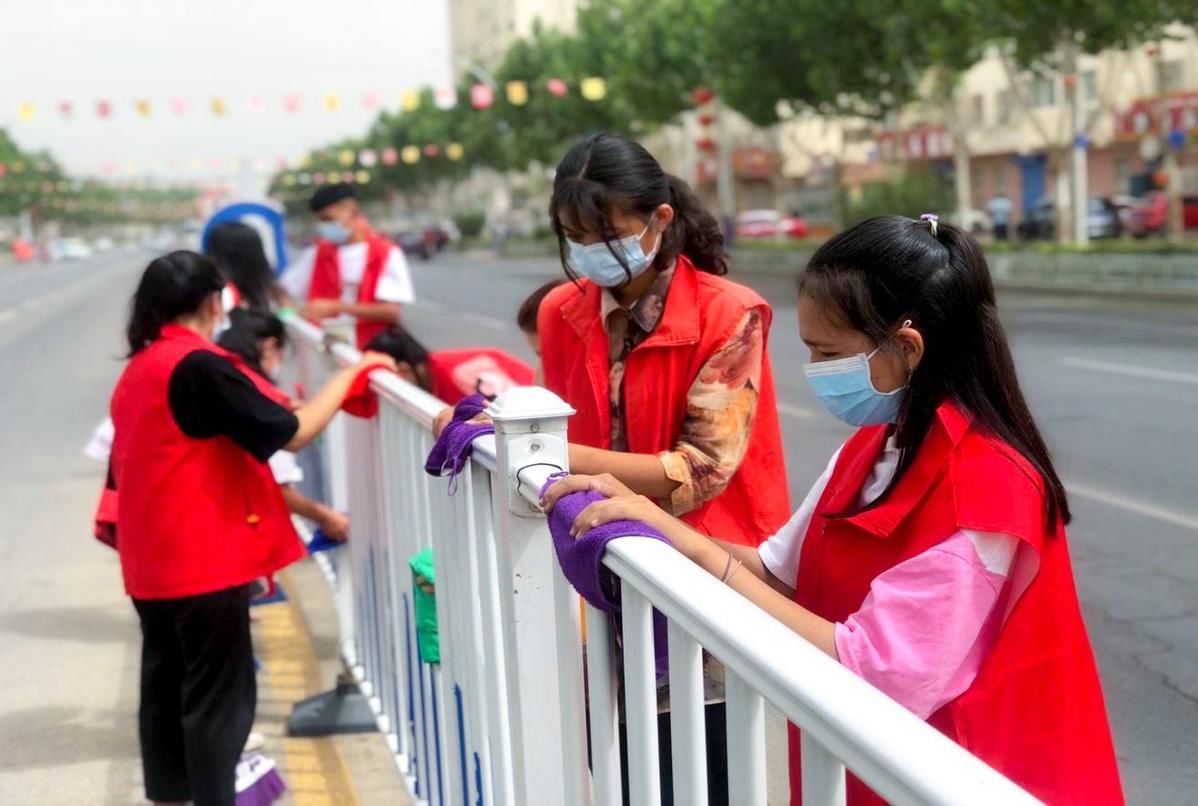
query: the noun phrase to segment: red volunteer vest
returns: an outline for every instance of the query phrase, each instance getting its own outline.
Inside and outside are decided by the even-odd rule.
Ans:
[[[258,462],[229,438],[191,439],[180,430],[168,408],[169,375],[184,357],[198,350],[207,350],[231,359],[229,354],[184,328],[168,325],[157,340],[130,360],[114,391],[110,407],[115,426],[112,468],[120,498],[117,520],[117,542],[127,593],[143,599],[178,598],[220,590],[267,576],[303,556],[304,550],[295,532],[285,502],[267,464]],[[287,397],[253,372],[246,372],[259,390],[281,403]]]
[[[464,348],[452,350],[442,350],[430,353],[428,357],[428,367],[431,377],[433,395],[452,406],[468,395],[481,393],[489,397],[497,396],[514,386],[528,386],[534,384],[535,370],[522,361],[501,350],[489,348]]]
[[[342,300],[342,284],[337,245],[327,241],[317,241],[314,268],[309,293],[309,300],[324,299]],[[358,289],[357,301],[361,303],[377,302],[376,292],[388,256],[394,244],[382,236],[372,234],[368,237],[367,255],[362,279]],[[359,319],[356,324],[357,345],[360,350],[371,338],[387,329],[388,323],[365,321]]]
[[[766,302],[751,290],[720,277],[698,271],[686,257],[680,256],[658,327],[628,355],[623,383],[628,451],[634,453],[655,454],[675,448],[687,410],[687,393],[702,367],[727,340],[746,313],[754,307],[762,310],[766,337],[773,313]],[[608,340],[600,315],[601,288],[584,280],[578,284],[564,284],[550,293],[540,307],[538,320],[545,385],[577,409],[569,424],[570,441],[604,449],[610,448],[609,373]],[[781,438],[768,350],[763,355],[761,385],[747,453],[723,493],[681,518],[702,532],[739,544],[757,546],[779,528],[790,516]]]
[[[941,543],[960,529],[1012,535],[1024,544],[1011,571],[1014,578],[1024,570],[1036,574],[1018,601],[1006,603],[1007,617],[995,646],[969,690],[931,716],[928,722],[1047,804],[1115,804],[1124,802],[1096,666],[1079,607],[1063,527],[1049,529],[1045,523],[1043,482],[1028,462],[1012,448],[973,429],[969,417],[954,404],[945,403],[909,470],[882,505],[845,519],[828,516],[856,508],[858,495],[885,444],[887,429],[883,426],[862,428],[845,444],[802,546],[795,600],[821,617],[840,623],[860,608],[874,579],[882,572]],[[801,804],[797,730],[790,726],[792,804]],[[884,802],[851,774],[847,792],[850,806]]]

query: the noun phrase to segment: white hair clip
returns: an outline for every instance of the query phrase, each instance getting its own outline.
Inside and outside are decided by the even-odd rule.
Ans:
[[[928,223],[930,228],[930,232],[933,238],[937,237],[939,215],[932,213],[925,213],[920,216],[920,221]]]

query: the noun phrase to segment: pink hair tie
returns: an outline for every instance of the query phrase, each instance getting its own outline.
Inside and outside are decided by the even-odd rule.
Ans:
[[[920,216],[920,221],[925,222],[929,224],[931,234],[934,238],[937,237],[939,215],[932,213],[925,213]]]

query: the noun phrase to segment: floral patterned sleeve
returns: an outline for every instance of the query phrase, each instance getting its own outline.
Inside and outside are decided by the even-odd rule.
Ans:
[[[754,308],[747,312],[724,344],[704,365],[688,392],[687,411],[675,449],[659,455],[667,477],[681,485],[671,494],[670,508],[676,516],[696,509],[722,492],[736,471],[745,455],[758,400],[764,348],[764,319],[761,309]]]

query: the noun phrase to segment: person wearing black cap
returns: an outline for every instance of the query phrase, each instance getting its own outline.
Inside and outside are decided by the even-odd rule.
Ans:
[[[414,302],[414,292],[404,255],[400,249],[384,237],[373,232],[359,204],[354,188],[347,183],[321,185],[313,194],[309,206],[317,220],[317,240],[314,246],[306,249],[281,277],[280,284],[290,297],[299,304],[305,317],[314,321],[337,319],[356,323],[356,341],[359,348],[376,335],[399,321],[400,304]]]

